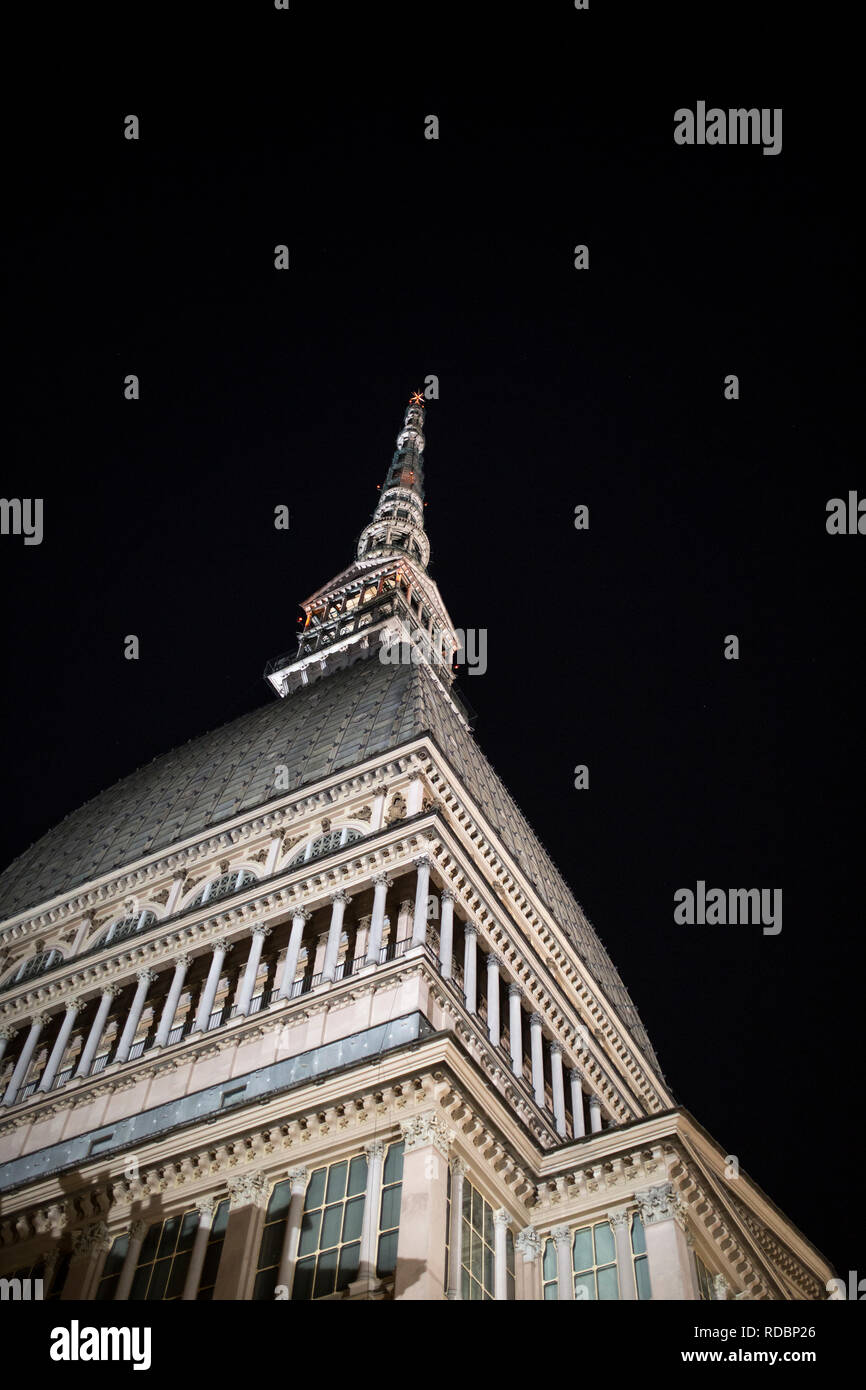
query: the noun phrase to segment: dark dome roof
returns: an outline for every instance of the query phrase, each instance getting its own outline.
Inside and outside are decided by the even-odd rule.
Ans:
[[[421,666],[384,663],[367,658],[198,738],[139,769],[73,812],[20,856],[0,875],[0,920],[28,909],[189,837],[213,831],[244,812],[250,813],[287,794],[274,786],[277,765],[288,767],[288,790],[298,790],[371,757],[388,752],[428,732],[508,847],[648,1057],[659,1066],[636,1009],[605,949],[564,880],[472,736],[460,722],[433,676]]]

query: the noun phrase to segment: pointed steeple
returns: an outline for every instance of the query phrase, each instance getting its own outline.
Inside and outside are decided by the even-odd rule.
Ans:
[[[297,650],[270,662],[264,675],[281,698],[361,658],[376,657],[388,664],[423,663],[440,684],[447,699],[454,704],[449,691],[454,679],[452,661],[460,643],[438,588],[427,571],[431,547],[424,526],[423,471],[424,433],[424,400],[418,391],[411,396],[375,512],[359,538],[356,561],[302,603],[303,615]],[[464,713],[454,705],[458,718],[465,722]]]
[[[395,451],[372,519],[359,538],[357,559],[400,554],[408,556],[424,569],[429,561],[430,547],[424,526],[423,459],[425,440],[423,429],[424,419],[424,400],[419,392],[413,392],[405,412],[403,426],[397,437]]]

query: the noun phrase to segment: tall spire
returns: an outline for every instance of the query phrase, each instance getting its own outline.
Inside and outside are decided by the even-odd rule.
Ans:
[[[423,429],[425,403],[420,392],[413,392],[405,412],[403,426],[397,437],[395,451],[372,519],[359,538],[357,559],[404,553],[426,569],[431,548],[424,527],[423,458],[425,439]]]
[[[417,391],[411,396],[375,512],[359,538],[355,562],[304,601],[297,651],[277,658],[266,667],[266,679],[281,698],[359,659],[376,656],[389,664],[402,664],[404,656],[415,665],[423,663],[437,679],[448,699],[453,677],[452,659],[460,643],[438,589],[427,570],[431,547],[424,526],[423,473],[424,431],[424,399]]]

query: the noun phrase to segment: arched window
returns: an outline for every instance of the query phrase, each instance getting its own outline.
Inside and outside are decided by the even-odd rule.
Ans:
[[[140,913],[131,915],[125,918],[116,920],[109,927],[88,950],[95,950],[111,943],[115,943],[140,933],[157,921],[156,915],[153,911],[146,909]]]
[[[322,857],[337,848],[361,838],[361,831],[347,827],[344,827],[322,835],[311,841],[293,857],[287,867],[294,868],[305,862]]]
[[[224,898],[255,881],[255,875],[249,870],[241,870],[227,873],[211,880],[202,887],[186,908],[192,908]]]
[[[21,962],[4,983],[4,988],[32,979],[47,972],[64,959],[62,953],[56,949],[51,949],[37,954]]]

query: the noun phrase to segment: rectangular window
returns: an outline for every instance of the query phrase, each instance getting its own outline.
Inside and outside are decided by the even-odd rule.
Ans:
[[[143,1242],[130,1292],[130,1300],[171,1301],[179,1299],[182,1293],[199,1219],[199,1211],[193,1210],[181,1215],[174,1216],[150,1226]]]
[[[230,1202],[227,1197],[221,1201],[215,1211],[207,1245],[196,1297],[198,1301],[212,1301],[230,1210]]]
[[[493,1209],[464,1177],[463,1188],[461,1274],[461,1292],[463,1300],[492,1300],[494,1296],[494,1236]]]
[[[356,1278],[358,1273],[367,1171],[367,1158],[362,1155],[315,1170],[311,1176],[306,1193],[292,1292],[292,1301],[311,1301],[345,1289]]]
[[[695,1261],[698,1279],[700,1298],[703,1301],[714,1301],[713,1277],[701,1259],[695,1253]]]
[[[652,1296],[649,1271],[649,1267],[643,1223],[639,1214],[635,1213],[632,1219],[631,1228],[631,1241],[633,1257],[634,1278],[638,1300],[651,1300]]]
[[[404,1145],[401,1141],[388,1147],[383,1166],[383,1183],[380,1210],[376,1272],[378,1277],[387,1277],[394,1274],[396,1267],[402,1187]]]

